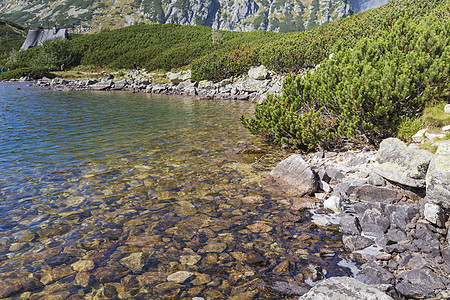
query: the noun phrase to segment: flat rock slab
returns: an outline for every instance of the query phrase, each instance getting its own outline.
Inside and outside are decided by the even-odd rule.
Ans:
[[[375,172],[379,175],[387,179],[407,186],[419,188],[424,188],[426,183],[426,175],[429,164],[433,157],[433,154],[425,150],[420,150],[409,148],[403,142],[396,138],[388,138],[381,142],[374,167]]]
[[[306,294],[300,297],[299,300],[334,300],[338,299],[353,300],[359,300],[363,299],[368,300],[390,300],[394,299],[377,289],[371,286],[358,281],[358,280],[348,277],[333,277],[322,281],[314,287]]]
[[[311,194],[315,192],[317,187],[317,181],[315,176],[309,165],[304,160],[300,154],[294,154],[279,163],[270,173],[270,175],[275,181],[283,186],[287,187],[287,192],[290,194],[294,194],[298,196],[302,196],[306,194]]]

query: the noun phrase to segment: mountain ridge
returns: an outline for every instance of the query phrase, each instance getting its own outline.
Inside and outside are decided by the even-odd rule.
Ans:
[[[203,25],[223,30],[246,31],[262,30],[280,32],[293,32],[311,29],[342,17],[346,17],[356,12],[376,7],[388,2],[388,0],[203,0],[102,0],[98,1],[90,0],[1,0],[0,5],[0,17],[31,27],[51,27],[55,25],[59,27],[69,28],[76,33],[97,32],[103,30],[114,29],[142,23],[158,23],[163,24],[170,23],[186,25]]]

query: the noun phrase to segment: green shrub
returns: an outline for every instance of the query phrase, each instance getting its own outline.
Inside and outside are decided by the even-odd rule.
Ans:
[[[376,144],[384,138],[395,134],[403,117],[414,117],[421,113],[426,103],[445,96],[450,88],[450,33],[449,10],[443,13],[433,14],[418,21],[411,19],[399,19],[386,27],[385,35],[374,38],[362,38],[351,48],[340,45],[336,48],[333,58],[324,60],[314,72],[304,78],[289,76],[284,83],[284,91],[282,96],[268,99],[255,109],[255,116],[249,119],[243,118],[243,124],[251,131],[271,137],[275,142],[290,144],[294,148],[310,149],[330,146],[349,141],[354,142],[367,141]],[[308,124],[316,124],[319,138],[312,134],[309,140],[302,138],[310,134]]]
[[[36,68],[19,68],[21,69],[17,69],[1,73],[0,74],[0,80],[5,80],[18,79],[22,77],[29,77],[35,79],[39,79],[45,77],[52,79],[56,77],[54,74],[50,73],[48,69]]]
[[[59,70],[61,65],[65,64],[66,68],[77,65],[80,59],[80,55],[75,51],[70,50],[70,41],[64,38],[54,38],[43,42],[42,46],[38,48],[37,53],[31,60],[32,66],[38,68],[47,68],[53,70]]]

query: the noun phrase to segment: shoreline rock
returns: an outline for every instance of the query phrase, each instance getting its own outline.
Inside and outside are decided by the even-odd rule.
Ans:
[[[228,78],[219,82],[215,83],[205,80],[198,82],[191,81],[191,70],[174,73],[169,72],[165,74],[148,73],[144,70],[140,71],[130,71],[124,74],[123,78],[111,79],[86,79],[66,80],[59,78],[52,79],[44,78],[34,81],[33,86],[47,87],[52,90],[59,91],[83,91],[87,90],[98,91],[123,91],[137,93],[145,93],[175,95],[186,96],[201,99],[236,100],[243,100],[252,102],[261,103],[266,98],[267,94],[271,94],[280,95],[282,91],[282,84],[284,77],[266,69],[264,66],[250,68],[247,74],[236,77]],[[21,78],[20,81],[30,82],[30,78]]]
[[[329,190],[318,188],[315,195],[316,199],[323,199],[323,207],[330,207],[326,202],[338,195],[344,200],[344,212],[331,214],[330,218],[337,218],[345,249],[355,263],[362,263],[360,270],[354,272],[355,279],[370,286],[379,288],[394,299],[420,299],[437,297],[450,298],[450,212],[447,206],[450,199],[448,195],[450,173],[448,168],[450,156],[448,143],[440,144],[437,153],[421,153],[428,163],[422,164],[413,164],[411,160],[405,163],[398,158],[411,150],[398,140],[389,139],[386,143],[397,143],[396,151],[391,148],[389,157],[379,158],[384,155],[378,151],[362,151],[354,150],[337,153],[315,153],[306,155],[304,159],[321,181],[328,182]],[[379,176],[380,172],[375,172],[381,162],[390,164],[403,163],[402,174],[419,174],[416,179],[423,180],[428,179],[427,187],[421,184],[408,187],[404,180],[406,176],[397,176],[381,173],[385,178]],[[318,297],[315,291],[322,282],[310,291],[313,298],[302,297],[298,299],[333,299],[334,290],[330,287]],[[327,280],[333,279],[338,284],[349,280],[343,276],[324,280],[323,285],[328,286]],[[320,226],[331,225],[331,222],[319,222]],[[410,157],[415,151],[405,155]],[[368,287],[362,289],[368,291]]]

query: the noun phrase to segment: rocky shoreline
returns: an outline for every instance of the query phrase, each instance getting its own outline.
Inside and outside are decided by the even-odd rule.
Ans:
[[[136,93],[169,94],[186,96],[203,99],[246,100],[253,102],[261,103],[267,94],[280,94],[282,90],[282,84],[284,77],[266,69],[264,66],[252,68],[244,75],[223,80],[217,83],[207,80],[196,82],[191,80],[191,74],[190,70],[163,74],[150,73],[140,70],[130,71],[117,78],[111,78],[66,80],[61,78],[53,78],[55,79],[44,78],[34,81],[32,85],[49,88],[58,91],[81,91],[85,90],[100,91],[124,91]],[[23,77],[19,81],[33,81],[29,78]]]
[[[327,209],[329,214],[312,209],[309,204],[297,203],[293,209],[309,209],[314,212],[313,221],[319,226],[328,226],[338,222],[343,238],[344,249],[349,253],[349,260],[353,263],[362,266],[353,270],[355,280],[344,278],[331,278],[323,280],[300,299],[369,299],[450,299],[450,176],[448,167],[450,163],[450,143],[441,143],[435,155],[424,150],[418,150],[414,143],[408,147],[398,139],[390,138],[381,143],[379,151],[318,152],[304,157],[298,154],[290,156],[275,167],[271,174],[271,178],[284,187],[288,186],[297,191],[298,195],[313,193],[314,197],[321,200],[319,210]],[[373,287],[389,296],[380,298]],[[341,288],[335,288],[338,281]]]

